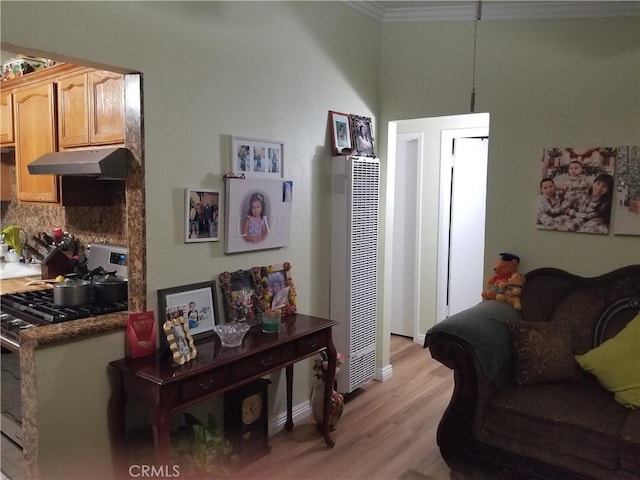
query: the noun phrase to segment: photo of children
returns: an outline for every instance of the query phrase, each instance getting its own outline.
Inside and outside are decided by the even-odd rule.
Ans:
[[[586,233],[607,234],[610,228],[615,164],[615,156],[610,155],[611,149],[607,147],[574,148],[570,147],[560,148],[544,148],[542,159],[542,179],[539,183],[539,193],[537,201],[537,214],[536,225],[538,229]]]

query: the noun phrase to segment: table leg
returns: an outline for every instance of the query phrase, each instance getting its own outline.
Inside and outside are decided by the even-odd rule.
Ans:
[[[286,385],[287,407],[287,419],[285,425],[285,429],[290,432],[294,427],[292,416],[292,401],[293,379],[293,365],[290,365],[285,368],[286,376]]]
[[[333,391],[333,387],[335,379],[335,373],[337,365],[337,352],[332,340],[331,335],[329,335],[327,346],[327,355],[328,359],[327,372],[327,376],[325,384],[322,431],[325,442],[329,448],[334,448],[335,442],[329,435],[330,428],[329,421],[331,398]]]
[[[161,405],[154,405],[152,412],[152,424],[155,455],[157,465],[168,465],[169,461],[170,439],[171,422],[172,422],[171,410]]]

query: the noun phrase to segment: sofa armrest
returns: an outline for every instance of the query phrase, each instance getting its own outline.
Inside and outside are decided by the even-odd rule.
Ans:
[[[440,421],[437,434],[437,440],[443,459],[455,471],[465,472],[472,465],[477,445],[474,434],[474,424],[477,418],[481,418],[487,399],[491,393],[514,375],[514,361],[510,334],[504,322],[510,319],[518,320],[522,318],[520,313],[509,304],[488,299],[439,323],[427,332],[424,346],[429,348],[432,357],[453,370],[455,383],[451,401]]]
[[[513,374],[514,362],[510,334],[505,324],[505,320],[522,320],[522,315],[509,304],[489,299],[463,311],[451,316],[437,324],[428,331],[425,338],[425,348],[429,347],[432,354],[441,357],[436,359],[450,368],[455,369],[455,357],[447,354],[450,348],[440,348],[437,344],[443,341],[447,343],[456,343],[471,356],[478,372],[478,380],[486,380],[490,384],[500,385]]]

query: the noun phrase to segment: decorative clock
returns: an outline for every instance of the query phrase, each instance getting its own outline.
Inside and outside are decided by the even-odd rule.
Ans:
[[[238,455],[242,466],[251,463],[271,451],[268,442],[268,386],[271,382],[266,379],[259,379],[225,394],[224,399],[224,423],[225,437],[233,444],[233,455]]]

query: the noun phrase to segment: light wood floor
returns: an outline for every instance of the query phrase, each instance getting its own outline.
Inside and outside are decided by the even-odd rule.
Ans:
[[[333,449],[328,449],[316,430],[312,418],[296,424],[292,432],[283,431],[270,438],[271,453],[232,475],[233,480],[274,479],[309,480],[313,479],[348,480],[396,479],[409,469],[417,470],[433,480],[449,480],[452,473],[441,458],[436,442],[437,425],[451,397],[453,386],[453,372],[431,358],[429,352],[409,339],[393,335],[391,341],[391,361],[394,376],[383,383],[372,381],[347,399],[343,414],[333,434],[336,444]]]

